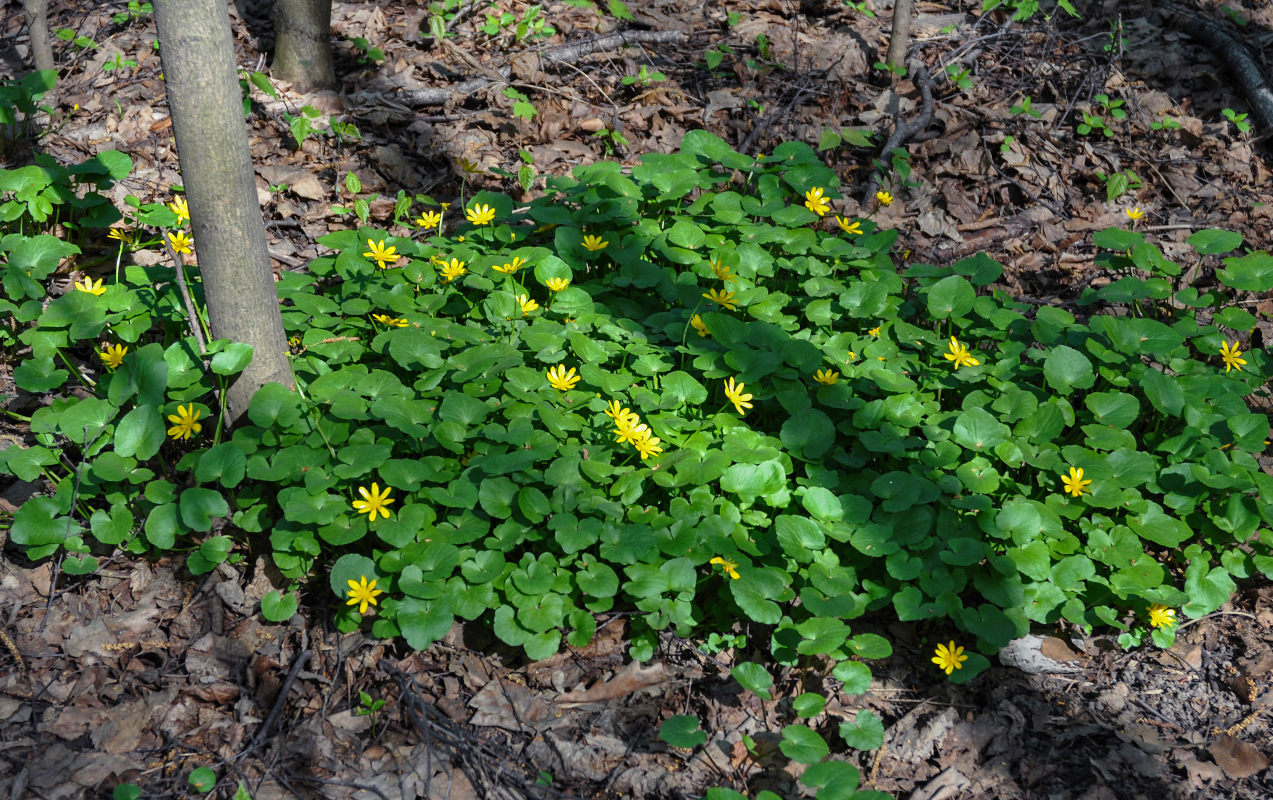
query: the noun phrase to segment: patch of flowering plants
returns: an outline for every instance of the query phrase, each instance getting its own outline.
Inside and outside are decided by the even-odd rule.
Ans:
[[[537,659],[591,641],[597,613],[631,611],[631,655],[648,660],[663,629],[687,635],[744,631],[777,665],[825,665],[830,687],[861,694],[871,683],[867,660],[892,652],[881,636],[853,633],[853,620],[881,608],[941,630],[934,667],[963,682],[988,666],[986,656],[1034,626],[1118,629],[1130,647],[1151,627],[1155,641],[1168,644],[1176,621],[1217,610],[1243,578],[1273,574],[1273,479],[1259,467],[1270,424],[1250,403],[1267,392],[1268,356],[1244,344],[1256,320],[1234,298],[1273,289],[1273,258],[1226,231],[1199,231],[1187,240],[1214,282],[1192,286],[1145,234],[1114,228],[1095,235],[1100,264],[1117,279],[1083,296],[1084,315],[1023,304],[992,288],[1003,267],[981,254],[947,267],[899,264],[890,251],[897,234],[838,214],[837,178],[804,143],[786,143],[761,159],[739,154],[710,133],[690,131],[678,153],[648,155],[630,169],[606,162],[580,167],[524,207],[488,191],[403,236],[368,227],[325,235],[327,254],[278,281],[297,389],[270,384],[256,394],[243,425],[221,424],[221,392],[250,355],[229,341],[198,350],[168,268],[127,264],[132,244],[183,222],[169,205],[137,205],[119,239],[122,270],[96,270],[89,285],[50,295],[52,274],[78,247],[36,230],[24,214],[31,179],[0,171],[4,334],[18,389],[47,398],[29,419],[30,437],[0,452],[0,470],[41,487],[14,515],[9,537],[35,559],[61,553],[64,571],[90,573],[105,553],[181,551],[198,574],[258,541],[293,586],[266,596],[265,617],[289,617],[303,583],[326,585],[337,624],[425,648],[461,620],[486,620],[500,639]],[[783,731],[783,753],[810,765],[800,780],[835,797],[862,797],[852,766],[827,759],[829,731],[797,722]],[[884,728],[867,710],[837,730],[851,747],[878,747]],[[757,694],[773,682],[760,664],[739,664],[734,677]],[[698,742],[696,721],[677,718],[664,737],[688,747]],[[82,173],[89,180],[121,175],[104,153]],[[796,710],[815,722],[822,710],[814,693]],[[196,268],[189,270],[195,307],[202,305]]]

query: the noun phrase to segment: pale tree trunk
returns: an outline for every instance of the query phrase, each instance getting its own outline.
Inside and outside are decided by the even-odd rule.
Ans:
[[[275,78],[293,82],[295,90],[301,92],[335,88],[336,81],[332,57],[331,36],[331,0],[275,0],[274,15],[276,39],[272,73]]]
[[[906,56],[910,37],[909,33],[914,0],[895,0],[892,22],[892,27],[886,61],[894,68],[906,67]],[[898,76],[895,71],[892,76],[893,83],[897,82]]]
[[[153,0],[167,95],[212,335],[253,346],[253,361],[228,389],[226,407],[231,424],[244,415],[255,391],[267,382],[294,385],[286,354],[287,344],[275,289],[244,120],[227,6],[224,0]]]
[[[55,66],[51,47],[48,24],[48,0],[22,0],[22,6],[30,40],[32,62],[36,70],[54,70]]]

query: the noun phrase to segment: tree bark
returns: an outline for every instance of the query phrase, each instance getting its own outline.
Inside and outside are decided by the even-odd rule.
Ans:
[[[22,0],[22,6],[30,40],[32,61],[36,70],[52,70],[56,69],[52,52],[48,24],[48,0]]]
[[[255,391],[267,382],[294,385],[286,354],[287,347],[258,200],[241,99],[227,8],[225,0],[153,0],[166,88],[212,335],[251,345],[255,349],[251,363],[228,388],[226,403],[227,419],[231,425],[245,413]]]
[[[272,73],[276,78],[291,81],[298,92],[305,92],[335,88],[336,84],[331,45],[331,0],[276,0],[274,11],[276,39]]]
[[[909,44],[909,32],[914,0],[895,0],[892,21],[892,27],[886,61],[894,69],[906,66],[906,56]],[[893,72],[892,81],[896,82],[898,78],[898,72]]]

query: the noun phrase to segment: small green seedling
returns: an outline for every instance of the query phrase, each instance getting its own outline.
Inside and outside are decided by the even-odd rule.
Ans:
[[[102,65],[102,71],[109,73],[119,70],[136,68],[139,64],[136,60],[125,58],[122,53],[116,52],[113,58]]]
[[[111,19],[117,24],[123,24],[140,21],[145,17],[153,14],[153,6],[151,2],[139,3],[138,0],[130,0],[127,4],[127,11],[115,13]]]
[[[623,134],[607,128],[603,128],[593,134],[593,137],[601,140],[607,156],[614,154],[619,147],[626,147],[630,143]]]
[[[62,28],[55,32],[54,37],[60,40],[71,42],[74,46],[83,50],[94,49],[98,47],[98,43],[90,37],[82,35],[77,35],[73,29],[69,28]]]
[[[382,49],[372,46],[368,40],[362,37],[347,37],[347,39],[360,53],[358,60],[359,65],[375,64],[385,60],[386,57]]]
[[[639,82],[642,86],[648,87],[651,83],[660,82],[666,80],[666,75],[659,71],[650,71],[645,64],[640,66],[638,75],[631,75],[625,76],[621,79],[621,83],[626,86],[630,86]]]
[[[867,5],[868,0],[845,0],[845,6],[853,11],[864,15],[869,18],[876,18],[875,14]]]
[[[946,65],[945,71],[948,77],[960,90],[966,92],[971,90],[974,84],[970,76],[971,74],[969,70],[957,64]]]
[[[1096,173],[1098,177],[1105,185],[1107,197],[1106,201],[1111,203],[1129,191],[1138,190],[1143,184],[1137,173],[1130,169],[1125,169],[1108,175],[1100,171]]]
[[[1032,96],[1026,95],[1021,102],[1012,106],[1009,110],[1010,114],[1015,116],[1025,114],[1037,119],[1043,115],[1032,108]]]
[[[1250,123],[1247,121],[1248,113],[1238,113],[1229,107],[1222,110],[1222,115],[1227,119],[1233,123],[1240,133],[1247,133],[1250,129]]]
[[[386,702],[383,698],[373,699],[366,691],[359,691],[359,707],[353,711],[355,716],[370,716],[372,724],[372,735],[375,736],[377,724],[377,713],[385,706]]]

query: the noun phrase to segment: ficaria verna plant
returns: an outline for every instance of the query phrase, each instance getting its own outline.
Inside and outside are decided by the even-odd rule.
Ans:
[[[1273,574],[1273,479],[1258,467],[1270,426],[1247,402],[1265,389],[1266,354],[1240,348],[1256,319],[1234,301],[1237,293],[1273,290],[1273,257],[1243,251],[1239,234],[1207,229],[1188,237],[1194,256],[1217,268],[1214,286],[1184,286],[1181,267],[1142,233],[1112,228],[1093,237],[1111,284],[1083,292],[1077,311],[1022,304],[993,287],[1003,268],[984,253],[946,267],[900,263],[890,252],[897,232],[832,213],[840,202],[836,177],[804,143],[786,143],[761,160],[737,153],[714,135],[692,130],[677,153],[647,155],[629,169],[608,161],[580,167],[523,207],[501,193],[479,192],[450,232],[426,211],[410,236],[365,227],[322,237],[327,254],[278,281],[297,390],[269,384],[256,394],[243,425],[227,430],[219,415],[225,383],[248,363],[246,347],[219,340],[198,353],[168,268],[131,265],[81,290],[50,297],[50,278],[77,245],[40,232],[26,200],[41,182],[67,181],[76,199],[53,214],[89,227],[113,223],[92,189],[128,172],[126,156],[102,154],[73,171],[42,167],[0,172],[5,329],[19,389],[51,398],[30,416],[31,439],[0,452],[0,469],[42,487],[12,518],[11,540],[37,560],[63,551],[66,572],[91,573],[101,553],[182,550],[193,573],[206,572],[257,536],[292,585],[322,579],[338,624],[426,648],[460,620],[486,620],[500,639],[537,659],[592,639],[597,613],[631,611],[630,654],[650,659],[660,631],[745,633],[781,665],[824,663],[848,693],[870,686],[865,660],[890,654],[882,637],[852,631],[852,620],[879,609],[953,635],[932,660],[956,682],[974,678],[997,649],[1037,624],[1120,630],[1123,644],[1170,643],[1177,611],[1191,619],[1219,608],[1242,578]],[[820,734],[801,724],[784,731],[783,753],[809,763],[805,785],[839,774]],[[133,202],[127,237],[178,227],[171,207]],[[883,727],[869,710],[839,729],[852,747],[878,747]],[[758,664],[740,664],[734,676],[758,695],[773,681]],[[290,590],[267,595],[262,613],[283,620],[297,608]],[[665,736],[695,742],[696,727],[679,721]]]

